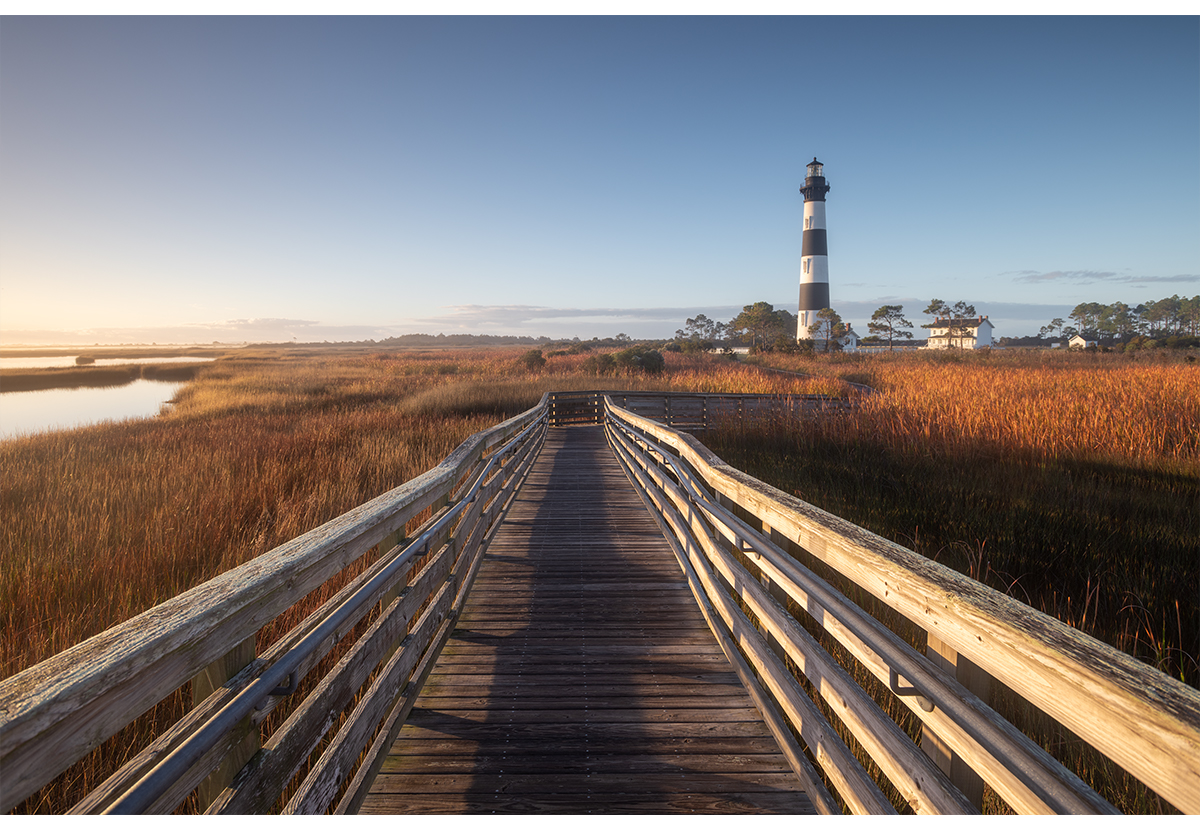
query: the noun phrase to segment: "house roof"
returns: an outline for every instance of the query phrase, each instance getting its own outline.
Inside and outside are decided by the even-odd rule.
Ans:
[[[975,318],[935,318],[933,325],[935,327],[974,327],[979,326],[985,323],[994,328],[995,326],[991,323],[987,315]]]

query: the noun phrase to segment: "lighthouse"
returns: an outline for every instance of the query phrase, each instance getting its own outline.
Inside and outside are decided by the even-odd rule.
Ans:
[[[826,195],[830,188],[823,175],[823,165],[815,159],[808,164],[804,186],[799,189],[804,197],[801,267],[797,321],[797,340],[811,339],[818,311],[830,307],[825,207]]]

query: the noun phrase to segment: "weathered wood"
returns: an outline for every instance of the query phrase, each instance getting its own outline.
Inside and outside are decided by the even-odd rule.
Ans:
[[[904,642],[806,568],[771,548],[754,548],[751,553],[758,568],[770,572],[774,581],[785,586],[790,597],[886,686],[901,673],[906,683],[920,686],[921,693],[937,703],[933,710],[927,710],[918,696],[897,696],[923,724],[932,727],[959,755],[969,755],[986,781],[1020,812],[1046,814],[1066,812],[1115,812],[1109,804],[969,691],[937,669]],[[718,516],[708,516],[720,527]],[[731,538],[735,533],[721,526]]]
[[[971,768],[962,755],[957,754],[946,740],[939,737],[936,729],[928,725],[923,725],[921,741],[922,749],[966,796],[976,808],[981,808],[985,786],[983,778]],[[990,702],[991,679],[989,675],[933,635],[929,634],[927,644],[927,655],[934,664],[951,676],[985,703]]]
[[[539,439],[508,460],[501,469],[499,475],[483,486],[455,533],[449,550],[459,552],[462,533],[468,531],[452,574],[443,590],[444,596],[451,601],[448,612],[440,613],[441,601],[435,597],[414,630],[429,628],[429,619],[441,621],[419,662],[411,671],[395,667],[395,660],[386,667],[381,678],[376,680],[352,723],[343,730],[289,805],[288,812],[324,812],[336,793],[340,780],[356,760],[360,761],[349,791],[338,804],[336,815],[357,811],[386,756],[383,747],[394,739],[403,725],[450,633],[450,621],[459,616],[482,559],[484,540],[491,538],[492,526],[487,520],[501,516],[507,507],[505,499],[515,493],[541,447]],[[368,709],[389,711],[379,731],[363,752],[359,746],[367,741],[369,725],[379,717]],[[410,676],[403,692],[397,696],[392,677]],[[490,495],[495,495],[481,517],[479,511]]]
[[[547,415],[551,423],[596,422],[607,408],[599,392],[545,396],[541,407],[472,437],[433,471],[218,579],[0,684],[0,807],[8,808],[116,729],[255,633],[258,627],[371,548],[388,549],[418,512],[453,504],[470,491],[476,500],[458,507],[428,552],[446,579],[440,594],[458,623],[442,657],[399,650],[346,720],[288,808],[302,812],[329,806],[372,731],[383,726],[354,782],[363,784],[377,766],[390,778],[367,802],[401,811],[469,811],[510,806],[566,812],[592,807],[601,795],[607,811],[639,812],[687,805],[727,812],[756,801],[767,811],[811,810],[793,774],[784,771],[759,713],[732,679],[740,671],[763,711],[788,710],[824,765],[832,735],[813,736],[806,724],[816,714],[780,660],[796,663],[918,810],[954,808],[910,743],[902,744],[783,607],[795,602],[880,680],[916,686],[922,696],[900,696],[929,734],[923,741],[933,754],[953,752],[947,771],[976,801],[984,780],[1019,812],[1113,812],[1112,808],[987,707],[967,673],[970,663],[998,676],[1190,814],[1200,813],[1200,694],[1009,599],[727,467],[690,436],[652,424],[648,416],[688,430],[726,417],[830,408],[839,402],[763,395],[632,393],[613,395],[609,416],[648,436],[628,443],[630,475],[645,469],[642,497],[659,507],[685,581],[657,535],[625,534],[628,519],[644,509],[635,493],[604,492],[612,465],[581,464],[535,434],[501,451],[518,432]],[[354,646],[243,772],[239,784],[273,760],[251,808],[268,801],[392,646],[419,602],[404,595],[405,612],[375,620],[367,639]],[[162,755],[174,749],[380,568],[377,563],[222,687],[230,670],[194,685],[198,706],[80,804],[80,814],[106,808]],[[798,551],[811,553],[929,631],[935,667],[796,561]],[[244,764],[234,756],[251,730],[227,732],[166,791],[152,809],[169,811],[219,763]],[[348,620],[303,659],[297,675],[307,674],[357,620]],[[675,777],[717,772],[735,781],[710,793],[701,779],[689,792]],[[383,611],[401,588],[372,584],[372,600]],[[226,789],[217,805],[234,812],[247,800]],[[443,622],[428,647],[436,653],[453,629]],[[462,606],[476,574],[488,585]],[[460,791],[430,798],[422,783]],[[792,784],[764,794],[765,776]],[[337,807],[352,812],[360,797],[352,792]],[[969,784],[958,775],[965,763],[979,773]],[[405,723],[426,675],[424,700]],[[566,515],[549,510],[560,499],[572,508]],[[593,790],[578,774],[600,778]],[[270,705],[247,719],[260,722]]]
[[[614,410],[621,420],[679,448],[686,463],[717,491],[927,630],[991,674],[1004,677],[1007,684],[1059,720],[1186,812],[1200,813],[1200,693],[1063,624],[933,562],[730,468],[688,435],[654,426],[631,412]],[[978,757],[991,762],[996,756]]]
[[[348,791],[339,803],[334,815],[347,815],[358,812],[382,764],[386,760],[387,749],[396,739],[420,693],[444,644],[449,638],[454,626],[453,611],[450,617],[442,621],[421,661],[415,669],[409,683],[396,701],[391,711],[367,749]]]
[[[377,562],[351,581],[325,603],[268,648],[266,652],[230,681],[215,689],[178,722],[71,809],[71,815],[87,815],[104,811],[138,778],[157,763],[162,757],[178,747],[208,719],[262,673],[265,668],[291,649],[323,619],[387,565],[386,559]],[[234,751],[241,738],[240,733],[231,733],[207,755],[193,765],[175,789],[175,794],[160,799],[159,806],[163,812],[172,811],[224,758]],[[298,668],[298,677],[303,678],[361,618],[354,615],[333,631]],[[266,718],[280,697],[270,697],[251,717],[256,725]]]
[[[635,461],[626,469],[638,482],[648,503],[656,507],[681,549],[689,575],[696,575],[700,585],[694,589],[702,607],[709,606],[719,615],[720,623],[710,620],[710,627],[722,626],[739,646],[740,655],[730,649],[727,654],[735,665],[742,659],[753,668],[756,678],[746,677],[745,682],[753,694],[756,684],[769,693],[770,702],[777,706],[815,756],[816,762],[830,780],[848,809],[856,815],[895,815],[894,809],[787,669],[750,622],[736,608],[724,588],[718,588],[717,581],[697,544],[687,521],[665,494],[679,488],[653,468],[645,469],[642,451],[623,448]],[[777,740],[783,735],[776,731]]]
[[[213,814],[267,811],[281,789],[293,778],[380,661],[396,651],[416,614],[427,601],[431,590],[443,583],[451,567],[450,550],[444,549],[423,568],[408,590],[393,600],[386,611],[356,645],[321,682],[271,738],[265,749],[247,765],[246,771]]]
[[[782,659],[791,658],[899,791],[919,811],[959,812],[967,808],[968,800],[938,772],[936,768],[817,642],[788,613],[776,597],[788,598],[787,587],[770,579],[758,580],[725,549],[717,545],[705,524],[690,511],[689,500],[681,488],[653,470],[645,474],[652,481],[660,500],[671,499],[679,525],[683,526],[682,512],[692,515],[689,530],[698,546],[696,568],[706,563],[715,570],[707,591],[717,592],[715,577],[724,577],[721,598],[730,589],[757,617],[757,627],[732,603],[723,599],[718,605],[727,626],[739,636],[739,642],[778,701],[809,742],[838,740],[834,731],[828,729],[786,669]],[[854,797],[862,799],[868,785],[872,794],[878,791],[863,777],[858,777]],[[645,468],[647,459],[638,450],[626,451]],[[847,754],[841,759],[858,773],[857,763]],[[818,717],[815,727],[806,720]],[[873,805],[863,798],[864,808]]]
[[[727,540],[754,546],[749,552],[756,564],[852,652],[886,684],[896,664],[902,664],[915,683],[920,676],[926,694],[934,686],[940,690],[933,694],[941,707],[948,699],[959,720],[951,720],[938,710],[915,710],[923,722],[935,722],[948,737],[979,761],[988,780],[1007,798],[1026,812],[1115,812],[1109,805],[993,712],[959,686],[941,688],[943,674],[930,666],[886,629],[794,561],[786,558],[755,530],[736,518],[713,503],[699,505],[703,514]],[[881,663],[876,655],[861,644],[869,640],[883,643],[900,663]],[[840,621],[860,620],[859,637],[842,628]],[[815,607],[807,591],[817,591],[823,598],[821,607]],[[899,697],[913,709],[920,707],[912,696]],[[722,499],[719,506],[737,508],[726,499]],[[916,661],[905,656],[910,652]]]
[[[568,791],[555,795],[549,802],[544,795],[495,794],[470,792],[449,796],[438,793],[421,795],[409,794],[398,796],[379,795],[370,800],[360,811],[364,815],[401,815],[406,812],[433,815],[448,815],[452,813],[496,813],[506,806],[514,812],[571,815],[597,812],[593,796],[589,792]],[[699,793],[695,791],[673,794],[662,791],[647,794],[641,793],[637,783],[631,783],[627,790],[607,796],[603,812],[615,815],[660,815],[664,812],[700,812],[718,815],[737,813],[752,813],[756,815],[800,815],[804,810],[798,808],[792,791],[769,792],[765,791],[735,792],[723,789],[713,793]]]
[[[728,663],[701,620],[669,548],[604,446],[600,429],[553,430],[487,550],[457,626],[362,807],[364,812],[383,806],[406,812],[427,804],[426,789],[440,790],[438,811],[453,811],[454,800],[470,811],[480,788],[492,795],[491,776],[510,778],[503,757],[521,755],[525,768],[537,768],[526,783],[516,778],[497,809],[511,805],[552,808],[566,796],[590,794],[593,808],[618,811],[631,792],[657,791],[660,803],[679,799],[675,787],[714,800],[735,801],[743,789],[781,789],[794,797],[782,811],[810,811],[795,778],[779,756],[757,710],[731,676]],[[593,738],[607,756],[588,770]],[[710,740],[721,747],[748,747],[745,755],[704,744],[691,751],[689,745]],[[588,440],[582,452],[564,449],[564,438]],[[664,590],[672,601],[663,605],[656,600]]]
[[[306,777],[285,808],[286,815],[318,815],[325,812],[335,797],[341,784],[361,753],[376,725],[396,703],[400,691],[452,605],[453,593],[451,584],[447,583],[430,603],[412,633],[410,647],[398,650],[374,682],[363,700]]]
[[[512,437],[544,415],[545,398],[539,407],[472,436],[433,470],[241,566],[0,683],[0,761],[4,766],[5,783],[0,788],[0,809],[6,811],[192,677],[312,590],[353,563],[359,556],[402,529],[409,520],[447,492],[473,467],[480,451]]]
[[[202,811],[207,808],[260,747],[261,743],[259,728],[251,723],[250,717],[246,717],[238,729],[242,737],[235,736],[231,739],[232,745],[216,772],[209,774],[197,788],[197,806]],[[256,655],[255,637],[251,637],[200,673],[192,681],[192,697],[194,706],[213,694],[254,660]]]
[[[238,675],[204,699],[156,740],[99,785],[69,811],[68,815],[91,815],[105,811],[149,768],[161,758],[180,746],[216,711],[222,707],[266,668],[265,659],[259,658],[249,665]],[[189,787],[170,801],[160,802],[162,811],[171,811],[213,770],[240,739],[241,733],[231,732],[223,742],[196,764],[188,775]]]

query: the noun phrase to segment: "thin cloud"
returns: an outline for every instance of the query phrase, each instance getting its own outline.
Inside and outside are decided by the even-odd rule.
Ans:
[[[1141,286],[1153,283],[1193,283],[1200,282],[1200,274],[1185,274],[1165,276],[1140,275],[1092,270],[1072,270],[1041,272],[1034,270],[1022,270],[1003,273],[1007,276],[1012,276],[1015,282],[1034,284],[1053,281],[1086,285],[1098,282],[1112,283],[1133,286]]]
[[[525,305],[484,305],[452,305],[449,316],[428,318],[418,321],[425,324],[436,325],[448,323],[487,326],[497,325],[511,327],[535,323],[568,323],[580,321],[595,322],[628,322],[641,323],[675,320],[680,322],[699,313],[737,313],[741,307],[728,305],[701,307],[621,308],[560,308]]]

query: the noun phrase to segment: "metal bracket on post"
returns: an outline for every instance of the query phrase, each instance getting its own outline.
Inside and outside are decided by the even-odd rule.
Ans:
[[[894,669],[889,667],[889,689],[897,696],[914,696],[920,707],[927,712],[932,712],[935,706],[929,699],[922,695],[919,689],[912,685],[902,686],[898,683],[900,678],[898,674]]]

